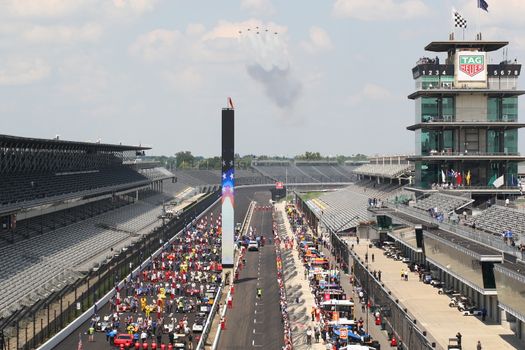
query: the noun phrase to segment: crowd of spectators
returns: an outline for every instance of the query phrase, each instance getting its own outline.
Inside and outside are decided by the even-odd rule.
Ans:
[[[275,220],[273,222],[273,230],[276,254],[277,275],[277,279],[279,287],[280,293],[280,302],[281,320],[283,325],[284,335],[284,345],[281,350],[293,350],[293,345],[290,318],[289,319],[287,296],[283,275],[283,267],[281,251],[281,239],[279,236],[279,232]]]

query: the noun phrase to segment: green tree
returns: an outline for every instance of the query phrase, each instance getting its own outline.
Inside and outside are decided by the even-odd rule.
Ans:
[[[189,168],[193,167],[195,158],[192,154],[191,151],[180,151],[175,154],[176,160],[176,164],[177,168]]]
[[[200,161],[199,164],[199,169],[201,169],[220,170],[222,168],[221,165],[221,158],[217,156],[213,156],[215,157],[206,158]]]
[[[296,156],[295,158],[299,160],[322,160],[322,154],[321,156],[320,152],[310,152],[308,151],[303,154]]]

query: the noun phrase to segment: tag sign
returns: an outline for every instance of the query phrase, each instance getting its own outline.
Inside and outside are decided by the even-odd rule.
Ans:
[[[466,51],[459,51],[456,55],[456,80],[459,82],[486,82],[487,78],[486,52]]]

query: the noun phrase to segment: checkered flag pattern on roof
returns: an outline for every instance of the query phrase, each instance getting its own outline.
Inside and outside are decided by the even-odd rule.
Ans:
[[[467,28],[467,20],[460,15],[459,12],[458,12],[454,10],[453,12],[454,24],[455,27],[463,28]]]

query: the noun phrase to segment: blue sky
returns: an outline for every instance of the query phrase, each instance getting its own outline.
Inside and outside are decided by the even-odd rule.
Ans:
[[[414,136],[404,128],[414,121],[414,105],[406,97],[414,88],[410,70],[424,53],[423,47],[432,40],[445,40],[452,29],[450,15],[453,5],[469,20],[468,38],[473,38],[478,23],[486,39],[510,40],[509,57],[525,58],[525,0],[491,0],[488,14],[476,10],[476,0],[437,1],[427,0],[286,0],[187,1],[167,0],[0,0],[0,111],[3,134],[50,138],[58,134],[64,139],[152,145],[152,154],[172,154],[182,149],[207,156],[218,154],[220,145],[220,108],[226,106],[226,98],[231,95],[236,106],[236,149],[239,153],[294,155],[309,150],[331,155],[356,153],[377,154],[412,153]],[[265,43],[248,49],[244,46],[246,29],[257,27],[279,32],[277,45],[268,51]],[[248,68],[257,65],[273,68],[273,74]],[[522,132],[519,151],[525,152]],[[492,57],[499,62],[501,53]],[[525,111],[520,107],[523,121]]]

